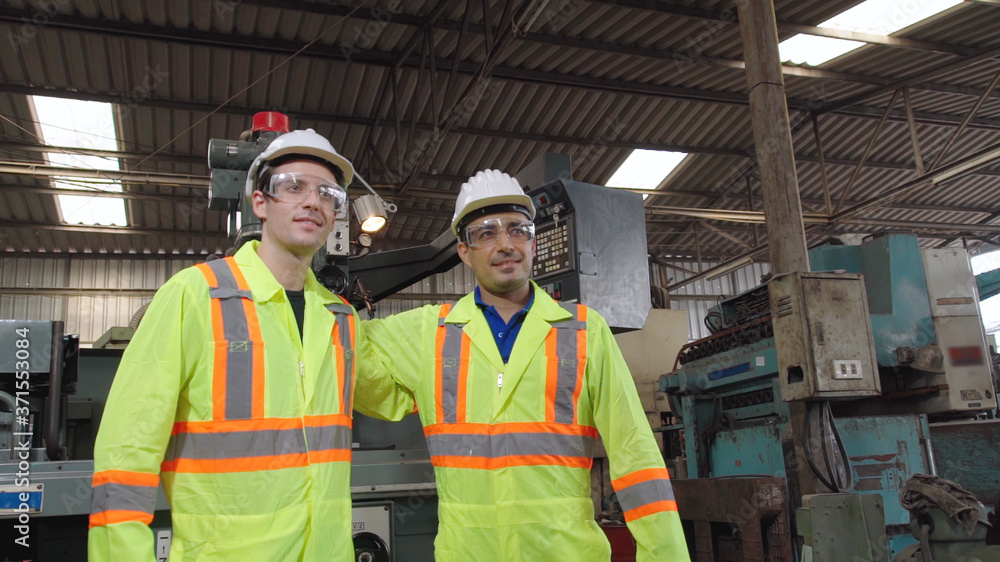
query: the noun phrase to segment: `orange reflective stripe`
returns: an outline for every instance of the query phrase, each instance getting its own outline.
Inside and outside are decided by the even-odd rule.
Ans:
[[[665,468],[651,468],[636,471],[619,478],[612,481],[612,486],[617,490],[640,483],[656,479],[665,479],[669,480],[669,471]]]
[[[115,510],[108,510],[89,515],[89,528],[127,522],[136,521],[148,525],[153,521],[153,514],[139,511]]]
[[[253,365],[251,378],[252,394],[251,415],[255,418],[264,418],[265,394],[265,366],[263,350],[263,339],[255,304],[251,301],[244,299],[242,302],[246,316],[250,340],[253,344],[253,356],[252,361]]]
[[[465,423],[466,419],[466,393],[467,387],[469,362],[467,359],[470,353],[471,340],[463,330],[461,345],[461,356],[462,360],[459,367],[458,382],[456,405],[456,423]]]
[[[436,362],[435,395],[437,421],[442,423],[445,419],[443,401],[443,375],[442,370],[444,366],[443,357],[443,351],[447,327],[442,323],[450,311],[451,304],[443,304],[439,310],[439,325],[435,337]]]
[[[304,418],[306,427],[342,426],[352,427],[352,420],[350,416],[346,414],[339,414],[316,415],[306,416]]]
[[[249,286],[245,279],[236,262],[234,257],[231,256],[224,259],[225,262],[232,271],[237,284],[238,288],[242,290],[249,290]]]
[[[559,371],[558,373],[559,359],[557,348],[557,330],[551,327],[545,341],[545,352],[547,359],[546,365],[547,365],[545,398],[546,412],[545,419],[550,422],[554,422],[556,418],[555,407],[558,385]]]
[[[425,435],[452,434],[492,434],[515,433],[549,433],[598,437],[598,432],[595,427],[589,426],[542,422],[510,422],[499,424],[473,423],[459,424],[433,424],[424,428]]]
[[[345,367],[342,355],[341,357],[336,358],[336,374],[337,388],[342,391],[338,393],[337,403],[341,412],[348,412],[343,390],[346,378]],[[334,322],[331,335],[331,341],[334,342],[334,349],[341,347],[335,343],[341,341],[340,326],[340,322]]]
[[[353,406],[354,396],[353,389],[355,388],[356,378],[356,359],[351,361],[350,384],[350,391],[348,394],[350,401],[346,408],[342,412],[349,414],[353,412]],[[349,351],[353,354],[357,348],[356,347],[356,333],[355,318],[354,314],[349,314],[347,315],[350,334],[351,350]],[[350,304],[346,299],[342,298],[345,304]]]
[[[93,486],[97,486],[105,484],[123,484],[133,486],[147,486],[154,487],[159,485],[159,474],[114,470],[106,470],[108,471],[96,472],[93,476]]]
[[[599,434],[597,428],[590,426],[543,422],[512,422],[499,424],[474,423],[456,424],[434,424],[424,427],[425,436],[448,434],[478,434],[482,435],[491,434],[520,433],[550,433],[591,437],[597,438]]]
[[[164,461],[161,465],[161,472],[194,473],[217,473],[250,472],[289,468],[304,467],[309,464],[308,453],[292,453],[291,454],[256,457],[245,457],[229,459],[193,459],[183,458],[170,461]]]
[[[279,430],[301,428],[303,424],[299,418],[264,418],[260,419],[232,420],[197,421],[175,422],[172,432],[173,436],[179,433],[216,433],[246,431]]]
[[[634,509],[623,512],[626,522],[630,522],[645,516],[657,513],[664,512],[677,511],[677,505],[676,501],[668,500],[663,500],[643,505]]]
[[[435,467],[492,470],[520,466],[563,466],[573,468],[580,468],[591,469],[593,458],[587,457],[574,457],[550,455],[510,455],[499,457],[433,456],[433,463]]]
[[[352,457],[352,451],[349,449],[337,449],[333,450],[311,451],[308,454],[310,463],[316,464],[334,462],[350,462]]]
[[[200,270],[210,286],[218,286],[218,282],[217,278],[215,274],[212,270],[207,263],[200,263],[193,266]]]
[[[572,424],[578,423],[578,414],[577,407],[585,376],[585,372],[587,352],[587,332],[585,329],[577,330],[577,376],[572,396],[572,403],[574,407]],[[583,305],[578,305],[578,320],[586,326],[588,308]]]

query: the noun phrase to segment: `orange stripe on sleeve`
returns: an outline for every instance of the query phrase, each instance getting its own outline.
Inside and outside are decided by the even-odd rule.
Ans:
[[[654,479],[665,479],[669,480],[669,471],[665,468],[652,468],[635,471],[612,481],[612,485],[616,491],[627,487]]]
[[[105,471],[94,473],[93,478],[93,486],[97,486],[105,484],[120,484],[134,486],[142,486],[155,487],[159,485],[159,474],[114,470]]]
[[[153,521],[153,514],[139,511],[117,510],[109,510],[89,515],[89,528],[104,526],[117,523],[121,523],[135,521],[148,525]]]
[[[677,506],[676,501],[670,500],[663,500],[654,502],[624,512],[624,516],[627,522],[630,522],[643,517],[657,513],[664,512],[677,511]]]

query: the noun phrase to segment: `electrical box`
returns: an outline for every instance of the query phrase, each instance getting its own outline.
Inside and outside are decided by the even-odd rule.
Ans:
[[[527,191],[536,209],[536,253],[531,277],[555,299],[566,302],[582,302],[602,315],[614,331],[641,329],[651,308],[644,211],[641,195],[634,193],[566,179],[558,179]]]
[[[774,277],[768,285],[782,396],[784,401],[846,399],[877,395],[881,393],[864,282],[860,274],[796,272]]]

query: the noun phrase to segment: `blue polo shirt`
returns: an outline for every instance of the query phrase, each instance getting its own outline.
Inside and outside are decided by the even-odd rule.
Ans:
[[[503,361],[507,363],[511,353],[517,336],[525,318],[533,302],[533,287],[531,287],[531,295],[527,304],[519,312],[512,316],[509,323],[505,322],[493,306],[488,305],[482,301],[478,285],[475,289],[475,301],[478,307],[482,310],[494,336],[495,341]]]

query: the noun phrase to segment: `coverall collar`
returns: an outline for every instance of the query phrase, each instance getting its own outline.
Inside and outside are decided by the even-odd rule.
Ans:
[[[284,288],[256,253],[261,241],[254,240],[244,245],[233,257],[247,279],[255,302],[266,302],[274,299],[280,295],[284,299]],[[304,290],[307,295],[311,294],[320,300],[324,305],[339,302],[332,294],[320,284],[310,268],[305,281]]]

